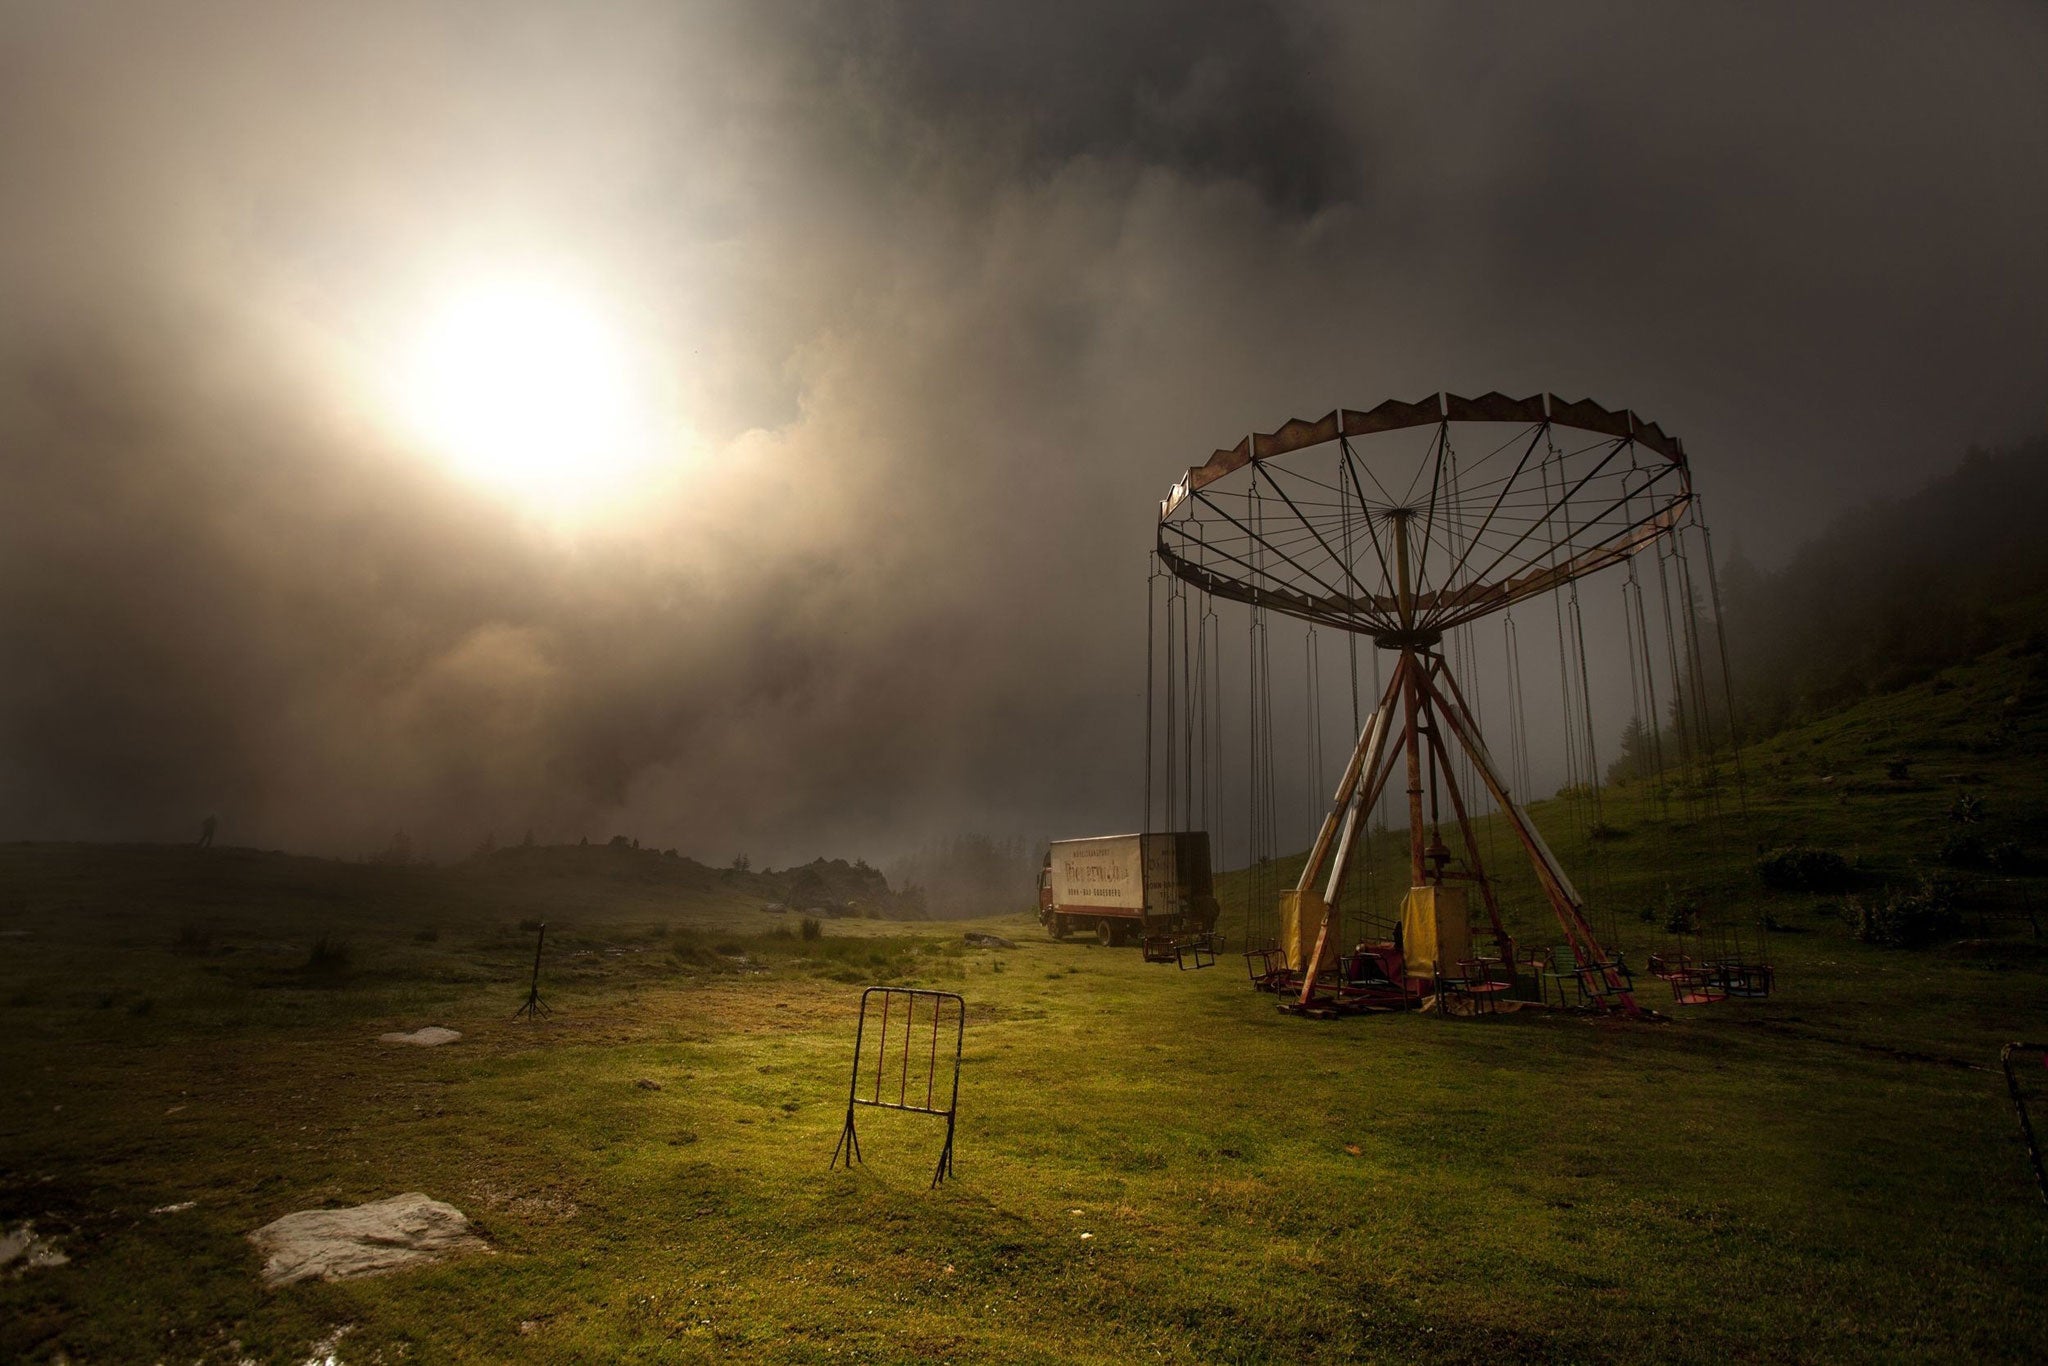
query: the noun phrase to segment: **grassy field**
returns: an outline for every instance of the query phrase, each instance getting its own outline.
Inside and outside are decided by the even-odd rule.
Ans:
[[[325,1341],[345,1360],[717,1361],[2032,1360],[2048,1337],[2048,1227],[1995,1066],[2001,1041],[2048,1034],[2048,962],[2027,916],[2036,878],[1977,876],[1952,941],[1913,951],[1870,947],[1849,932],[1853,899],[1928,871],[1960,790],[1978,797],[1984,830],[2036,843],[2043,743],[2037,656],[2011,651],[1752,750],[1748,822],[1629,788],[1606,794],[1600,835],[1563,803],[1537,811],[1621,940],[1638,955],[1661,942],[1670,904],[1698,901],[1710,928],[1773,919],[1779,995],[1636,1025],[1533,1010],[1475,1022],[1407,1014],[1323,1024],[1280,1016],[1231,957],[1204,973],[1143,964],[1136,951],[1048,941],[1024,916],[972,925],[1015,938],[1014,950],[965,946],[960,925],[832,919],[814,941],[740,887],[638,878],[636,855],[594,849],[560,878],[342,864],[235,850],[44,846],[0,847],[0,1224],[32,1219],[72,1260],[0,1281],[0,1360],[300,1362]],[[940,986],[969,1000],[956,1181],[926,1190],[941,1126],[920,1116],[864,1116],[865,1168],[827,1171],[843,1110],[858,988],[873,981]],[[475,1219],[494,1251],[409,1273],[264,1291],[248,1231],[289,1211],[413,1191],[453,1202]],[[1756,846],[1799,841],[1837,848],[1859,866],[1849,893],[1765,893],[1751,871]],[[518,1021],[535,918],[550,920],[546,1019]],[[465,1033],[435,1051],[379,1044],[378,1033],[430,1024]],[[1525,888],[1509,894],[1524,942],[1551,942]],[[1400,851],[1381,842],[1373,885],[1394,896]],[[1247,929],[1243,874],[1226,879],[1227,924]]]

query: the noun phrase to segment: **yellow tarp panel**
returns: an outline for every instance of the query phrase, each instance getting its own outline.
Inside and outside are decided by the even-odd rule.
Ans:
[[[1322,897],[1312,890],[1302,892],[1290,891],[1282,894],[1279,908],[1280,946],[1290,968],[1301,970],[1313,953],[1326,908]],[[1333,937],[1326,945],[1318,971],[1332,968],[1335,963],[1337,946]]]
[[[1411,886],[1402,903],[1402,946],[1409,976],[1424,977],[1456,973],[1459,960],[1472,957],[1470,929],[1466,891],[1463,887]]]

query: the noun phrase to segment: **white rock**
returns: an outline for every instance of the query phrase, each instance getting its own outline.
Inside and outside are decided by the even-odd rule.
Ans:
[[[379,1042],[414,1045],[424,1047],[433,1047],[455,1042],[462,1037],[461,1032],[439,1026],[428,1026],[412,1033],[392,1032],[379,1035]]]
[[[466,1217],[453,1206],[416,1191],[349,1208],[301,1211],[288,1214],[247,1235],[266,1259],[261,1273],[266,1284],[274,1287],[308,1279],[336,1280],[374,1274],[436,1261],[446,1254],[485,1249],[485,1242],[473,1233]]]
[[[23,1269],[65,1265],[70,1259],[49,1241],[37,1236],[32,1223],[22,1223],[12,1230],[0,1232],[0,1270],[15,1268],[18,1262]]]

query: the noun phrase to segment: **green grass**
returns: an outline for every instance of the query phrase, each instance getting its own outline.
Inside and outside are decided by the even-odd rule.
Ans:
[[[292,1361],[344,1323],[343,1359],[637,1361],[2025,1360],[2048,1338],[2048,1213],[2033,1188],[1995,1063],[2000,1041],[2048,1033],[2048,968],[2019,909],[2037,879],[1979,884],[1965,944],[1906,953],[1856,943],[1829,896],[1764,893],[1749,872],[1757,847],[1801,841],[1842,850],[1868,884],[1915,877],[1939,843],[1956,783],[1982,795],[1987,822],[2036,842],[2043,742],[2034,658],[2010,652],[1753,749],[1748,828],[1628,788],[1608,794],[1602,817],[1625,837],[1591,842],[1564,804],[1537,810],[1608,926],[1638,955],[1666,936],[1635,913],[1672,895],[1702,899],[1710,927],[1774,916],[1781,993],[1640,1025],[1529,1011],[1480,1022],[1391,1015],[1327,1025],[1280,1016],[1229,957],[1209,973],[1143,965],[1136,950],[1052,943],[1022,917],[975,924],[1019,940],[1014,951],[964,947],[958,926],[831,920],[818,941],[723,882],[683,888],[566,877],[541,887],[458,869],[388,869],[232,851],[26,846],[0,847],[0,1223],[33,1218],[74,1260],[0,1282],[0,1359]],[[863,1115],[864,1169],[831,1171],[861,983],[944,986],[969,1000],[956,1181],[927,1192],[940,1126],[917,1116]],[[263,1291],[246,1232],[290,1210],[420,1190],[459,1205],[496,1251],[401,1275]],[[545,1020],[518,1021],[537,918],[549,920]],[[436,1051],[378,1045],[377,1033],[428,1024],[463,1030],[462,1042]],[[1525,943],[1552,942],[1525,886],[1509,895]],[[1398,895],[1400,850],[1374,847],[1374,893]],[[1247,925],[1242,874],[1223,879],[1231,926]],[[312,964],[320,938],[347,944],[345,963]]]

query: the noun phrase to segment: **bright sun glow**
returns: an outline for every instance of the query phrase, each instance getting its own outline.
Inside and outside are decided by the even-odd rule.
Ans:
[[[557,510],[617,495],[650,464],[656,452],[650,397],[615,329],[594,309],[573,295],[537,283],[493,285],[456,294],[432,317],[404,373],[401,402],[411,427],[460,473],[543,507]]]

